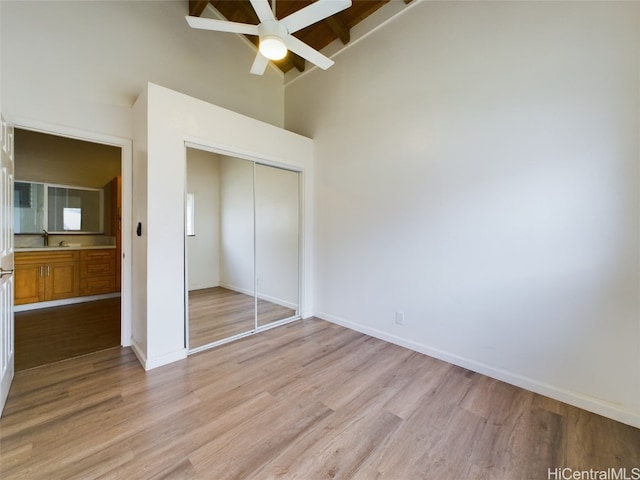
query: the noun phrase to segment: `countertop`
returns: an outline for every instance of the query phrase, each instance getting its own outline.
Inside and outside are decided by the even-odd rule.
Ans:
[[[14,253],[27,252],[59,251],[76,250],[85,250],[108,249],[114,249],[117,247],[114,245],[88,245],[84,246],[59,246],[37,247],[14,247]]]

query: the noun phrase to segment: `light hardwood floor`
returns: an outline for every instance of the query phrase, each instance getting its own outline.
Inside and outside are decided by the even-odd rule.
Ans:
[[[189,291],[189,348],[194,349],[236,335],[254,330],[256,310],[254,297],[220,287]],[[258,299],[257,309],[259,326],[294,316],[296,311],[261,299]]]
[[[548,468],[601,469],[640,466],[640,434],[639,430],[321,320],[300,321],[234,342],[145,373],[129,349],[116,348],[17,373],[0,426],[0,477],[4,480],[19,478],[40,479],[307,479],[440,479],[548,479]]]
[[[121,322],[120,297],[70,305],[33,310],[15,313],[15,369],[18,371],[109,348],[121,344]]]

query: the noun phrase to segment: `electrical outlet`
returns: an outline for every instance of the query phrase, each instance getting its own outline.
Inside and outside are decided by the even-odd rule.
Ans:
[[[404,313],[399,311],[396,311],[395,314],[395,323],[398,325],[404,325]]]

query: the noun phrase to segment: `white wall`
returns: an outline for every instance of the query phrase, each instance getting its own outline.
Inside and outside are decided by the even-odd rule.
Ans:
[[[2,0],[3,12],[0,33],[2,37],[2,90],[3,108],[9,120],[15,122],[23,118],[131,139],[132,121],[131,106],[148,81],[152,81],[281,127],[283,121],[283,98],[282,75],[270,67],[263,77],[248,74],[256,51],[237,35],[190,29],[184,17],[188,12],[187,0],[155,1],[20,1]]]
[[[336,65],[326,72],[314,70],[286,86],[286,127],[315,139],[315,306],[318,315],[640,427],[640,307],[640,237],[639,130],[640,4],[619,2],[421,2],[409,7],[409,11],[336,57]],[[405,312],[405,326],[394,324],[395,311]]]
[[[250,295],[254,295],[254,206],[253,183],[253,162],[237,158],[222,156],[220,170],[221,232],[221,262],[220,281],[223,287]]]
[[[2,67],[2,51],[3,43],[2,39],[1,30],[0,31],[0,93],[2,92],[2,74],[4,69]],[[1,13],[3,9],[2,8],[2,2],[0,2],[0,29],[2,25],[2,19],[3,15]],[[0,94],[0,114],[4,115],[3,114],[2,106],[3,107],[1,100],[2,95]]]
[[[121,149],[116,146],[78,140],[66,137],[41,133],[17,128],[14,139],[16,155],[15,175],[16,179],[28,181],[101,188],[107,184],[116,176],[120,175],[122,170],[121,159],[122,155]]]
[[[134,198],[140,198],[140,202],[134,202],[132,216],[134,225],[139,221],[143,222],[143,237],[133,239],[135,256],[133,261],[134,279],[139,290],[136,301],[145,301],[144,308],[138,308],[134,317],[134,334],[132,348],[147,370],[185,357],[184,338],[185,299],[184,294],[185,277],[184,248],[184,205],[186,178],[186,155],[185,142],[206,146],[215,151],[254,160],[258,159],[303,170],[305,189],[304,208],[305,228],[303,240],[310,238],[313,227],[311,215],[313,170],[312,140],[194,98],[150,83],[146,91],[141,95],[134,108],[136,130],[134,140],[135,162],[142,162],[144,166],[134,167]],[[308,276],[303,279],[302,290],[304,311],[313,309],[311,291],[312,261],[308,244],[303,243],[305,271]],[[141,175],[135,175],[137,167]]]
[[[131,261],[132,265],[131,272],[132,323],[131,344],[138,354],[143,365],[146,363],[147,341],[147,329],[148,299],[146,284],[148,276],[147,259],[148,238],[147,229],[148,167],[147,163],[148,149],[148,132],[147,125],[148,97],[146,89],[136,101],[133,110],[134,121],[133,130],[132,175],[134,183],[134,188],[132,188],[131,235]],[[138,223],[140,227],[140,235],[136,233]]]
[[[220,285],[220,161],[219,156],[213,153],[191,148],[187,148],[187,192],[194,194],[195,210],[195,236],[186,237],[187,253],[188,289],[193,290],[215,287]]]

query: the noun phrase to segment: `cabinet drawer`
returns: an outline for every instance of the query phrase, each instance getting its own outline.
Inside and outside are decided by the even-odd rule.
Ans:
[[[83,262],[94,262],[115,261],[115,249],[111,249],[107,250],[84,250],[80,251],[80,260]]]
[[[96,276],[113,275],[115,274],[115,259],[107,260],[87,262],[81,262],[80,274],[81,278]]]
[[[97,276],[108,276],[115,275],[115,250],[90,250],[86,251],[81,251],[80,260],[80,274],[81,278],[87,278]]]
[[[46,264],[62,262],[76,262],[78,259],[78,251],[70,251],[62,252],[56,251],[54,252],[16,252],[14,258],[15,264],[36,264],[34,263]]]
[[[115,291],[115,275],[109,276],[97,276],[89,278],[84,278],[80,280],[80,296],[103,294],[106,293],[111,293]]]

